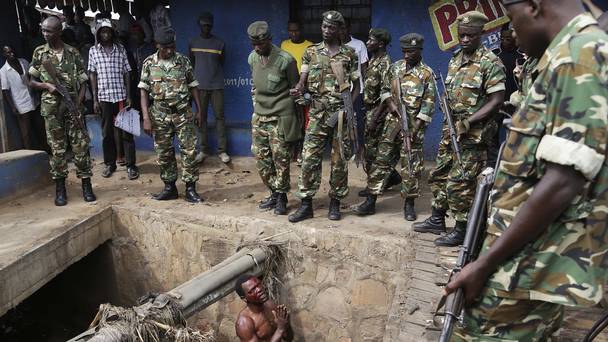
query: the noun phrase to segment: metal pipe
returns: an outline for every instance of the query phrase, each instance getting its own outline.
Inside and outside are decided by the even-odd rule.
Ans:
[[[259,275],[262,271],[261,265],[266,259],[266,253],[261,247],[244,253],[239,257],[228,262],[221,263],[209,270],[200,274],[194,278],[170,291],[166,294],[176,299],[182,308],[182,313],[186,318],[206,307],[214,303],[228,294],[234,289],[234,282],[239,275],[246,273],[250,273],[254,275]]]

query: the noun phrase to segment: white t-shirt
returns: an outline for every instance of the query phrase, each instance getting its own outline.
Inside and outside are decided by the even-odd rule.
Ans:
[[[359,78],[360,82],[360,93],[363,93],[364,86],[363,77],[361,73],[361,64],[368,62],[368,57],[367,50],[366,46],[364,42],[355,38],[351,36],[350,39],[351,39],[346,45],[354,49],[358,57],[358,70],[361,77]]]
[[[28,84],[26,73],[29,68],[29,64],[25,59],[19,58],[18,60],[22,67],[24,74],[21,75],[6,62],[0,70],[0,82],[3,90],[9,90],[14,104],[19,114],[25,114],[35,109],[37,105],[35,98],[31,93]]]

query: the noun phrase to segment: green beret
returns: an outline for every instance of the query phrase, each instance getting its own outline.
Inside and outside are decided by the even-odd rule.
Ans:
[[[478,11],[469,11],[457,17],[457,21],[459,25],[466,26],[483,28],[483,26],[490,20],[484,14]]]
[[[163,45],[167,45],[172,43],[175,42],[175,31],[169,26],[162,26],[157,29],[154,35],[154,39],[156,43]]]
[[[323,13],[322,17],[324,22],[325,21],[335,25],[344,26],[345,22],[343,15],[339,12],[337,11],[331,10]]]
[[[377,40],[380,41],[384,42],[385,45],[389,44],[391,40],[391,36],[389,32],[385,29],[381,28],[371,28],[369,32],[369,36],[372,37]]]
[[[250,40],[255,41],[260,41],[270,39],[271,35],[267,21],[256,21],[249,25],[247,32]]]
[[[424,41],[424,37],[420,34],[416,33],[409,33],[400,37],[399,42],[400,42],[400,46],[402,49],[411,48],[417,48],[422,49]]]

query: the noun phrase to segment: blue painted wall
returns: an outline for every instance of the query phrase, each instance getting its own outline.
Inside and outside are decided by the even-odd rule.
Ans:
[[[280,1],[248,2],[229,0],[220,2],[212,1],[174,0],[171,7],[171,17],[178,39],[177,45],[180,52],[187,53],[188,39],[198,34],[197,16],[201,11],[208,10],[215,14],[214,32],[226,41],[226,56],[225,77],[226,81],[225,96],[225,109],[229,139],[229,152],[238,155],[250,155],[250,139],[249,122],[252,109],[249,92],[250,88],[249,81],[250,73],[246,60],[251,48],[245,32],[250,22],[257,20],[267,20],[273,32],[273,41],[277,45],[287,37],[286,26],[289,16],[289,5],[287,0]],[[390,48],[391,57],[396,60],[402,57],[398,43],[399,36],[408,32],[416,31],[428,38],[424,54],[426,63],[436,70],[446,70],[450,54],[438,49],[428,12],[428,4],[424,1],[374,0],[372,4],[372,27],[386,27],[392,34],[394,42]],[[440,137],[441,116],[440,112],[433,121],[427,133],[425,152],[427,159],[434,158]],[[215,148],[215,137],[212,129],[210,129],[211,146]]]

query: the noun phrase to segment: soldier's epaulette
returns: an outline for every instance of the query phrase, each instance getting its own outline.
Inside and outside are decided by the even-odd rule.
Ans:
[[[455,56],[463,49],[461,48],[457,48],[457,49],[453,51],[453,56]]]

